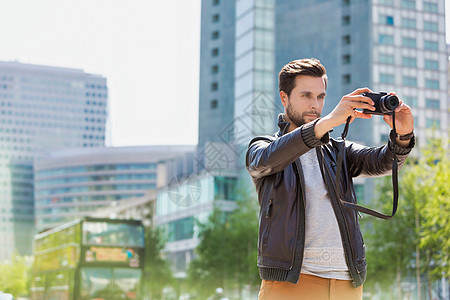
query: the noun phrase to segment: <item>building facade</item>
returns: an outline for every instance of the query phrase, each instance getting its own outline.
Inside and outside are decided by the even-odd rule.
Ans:
[[[46,229],[98,211],[101,208],[108,208],[121,204],[123,199],[144,197],[147,193],[167,184],[172,173],[173,167],[168,167],[177,156],[193,152],[196,146],[146,146],[144,147],[114,147],[91,149],[82,149],[64,150],[53,152],[46,157],[35,163],[34,188],[36,207],[36,229],[41,230]]]
[[[199,227],[197,222],[206,223],[209,217],[216,208],[223,212],[231,212],[237,207],[235,201],[237,197],[236,189],[238,177],[236,172],[200,172],[182,180],[170,184],[165,187],[158,190],[156,197],[156,202],[154,220],[154,225],[162,229],[164,233],[166,242],[165,249],[166,256],[171,263],[172,269],[176,278],[186,278],[186,271],[190,261],[195,259],[195,249],[199,242]]]
[[[107,115],[108,92],[106,78],[102,76],[85,73],[83,70],[25,64],[14,62],[0,62],[0,184],[2,188],[0,192],[0,259],[8,259],[16,248],[20,254],[31,254],[31,243],[34,230],[33,167],[33,161],[38,160],[49,151],[66,148],[81,147],[103,147],[105,138],[105,126]]]

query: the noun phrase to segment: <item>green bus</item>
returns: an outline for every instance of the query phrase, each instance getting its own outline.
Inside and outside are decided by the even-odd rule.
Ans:
[[[130,299],[137,300],[142,299],[142,281],[144,261],[144,227],[140,221],[84,217],[84,218],[62,225],[36,235],[34,239],[34,259],[31,289],[31,300],[103,300]]]

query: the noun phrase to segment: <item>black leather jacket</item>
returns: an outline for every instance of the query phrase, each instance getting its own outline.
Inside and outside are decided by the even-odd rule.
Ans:
[[[347,263],[355,287],[363,285],[366,275],[366,262],[363,238],[359,226],[357,214],[354,210],[344,207],[336,197],[335,180],[338,145],[341,141],[330,139],[328,133],[319,140],[315,138],[314,127],[318,120],[304,125],[288,133],[289,123],[285,122],[284,114],[280,114],[278,123],[280,130],[271,136],[262,136],[254,138],[250,143],[246,156],[246,165],[256,187],[260,206],[258,250],[258,264],[261,279],[283,281],[298,283],[303,257],[305,230],[304,178],[299,157],[312,148],[316,149],[323,177],[339,227]],[[356,197],[352,177],[363,176],[378,176],[391,174],[393,155],[390,140],[387,145],[374,148],[366,147],[346,141],[345,148],[345,155],[342,168],[340,193],[343,200],[356,203]],[[396,152],[400,168],[414,145],[414,139],[408,148],[397,147]]]

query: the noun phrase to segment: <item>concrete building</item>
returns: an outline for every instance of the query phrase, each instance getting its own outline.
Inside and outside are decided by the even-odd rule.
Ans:
[[[113,205],[117,206],[123,204],[122,200],[132,198],[142,197],[146,194],[168,184],[175,174],[184,173],[193,173],[188,166],[176,163],[179,156],[188,155],[192,156],[195,146],[143,146],[141,147],[114,147],[108,148],[64,150],[52,153],[34,164],[35,173],[34,181],[36,208],[36,227],[40,230],[58,225],[86,215],[90,215],[101,208],[108,209]]]
[[[14,62],[0,62],[0,184],[2,188],[0,192],[0,259],[8,259],[16,248],[20,254],[31,254],[31,243],[34,230],[33,167],[33,161],[38,160],[49,151],[66,148],[81,147],[103,147],[105,138],[105,126],[107,115],[108,91],[105,77],[86,73],[82,70],[25,64]]]

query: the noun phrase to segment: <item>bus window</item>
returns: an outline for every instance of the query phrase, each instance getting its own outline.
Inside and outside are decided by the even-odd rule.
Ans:
[[[81,284],[80,288],[81,294],[82,299],[94,299],[92,298],[101,299],[110,299],[110,295],[109,287],[111,283],[112,278],[111,269],[107,268],[81,268]]]
[[[142,226],[129,224],[100,222],[83,222],[83,243],[89,245],[110,245],[134,247],[144,247],[143,234],[143,230]]]
[[[114,287],[115,291],[113,291],[114,294],[119,296],[120,299],[140,299],[140,288],[141,270],[137,269],[113,268]]]

